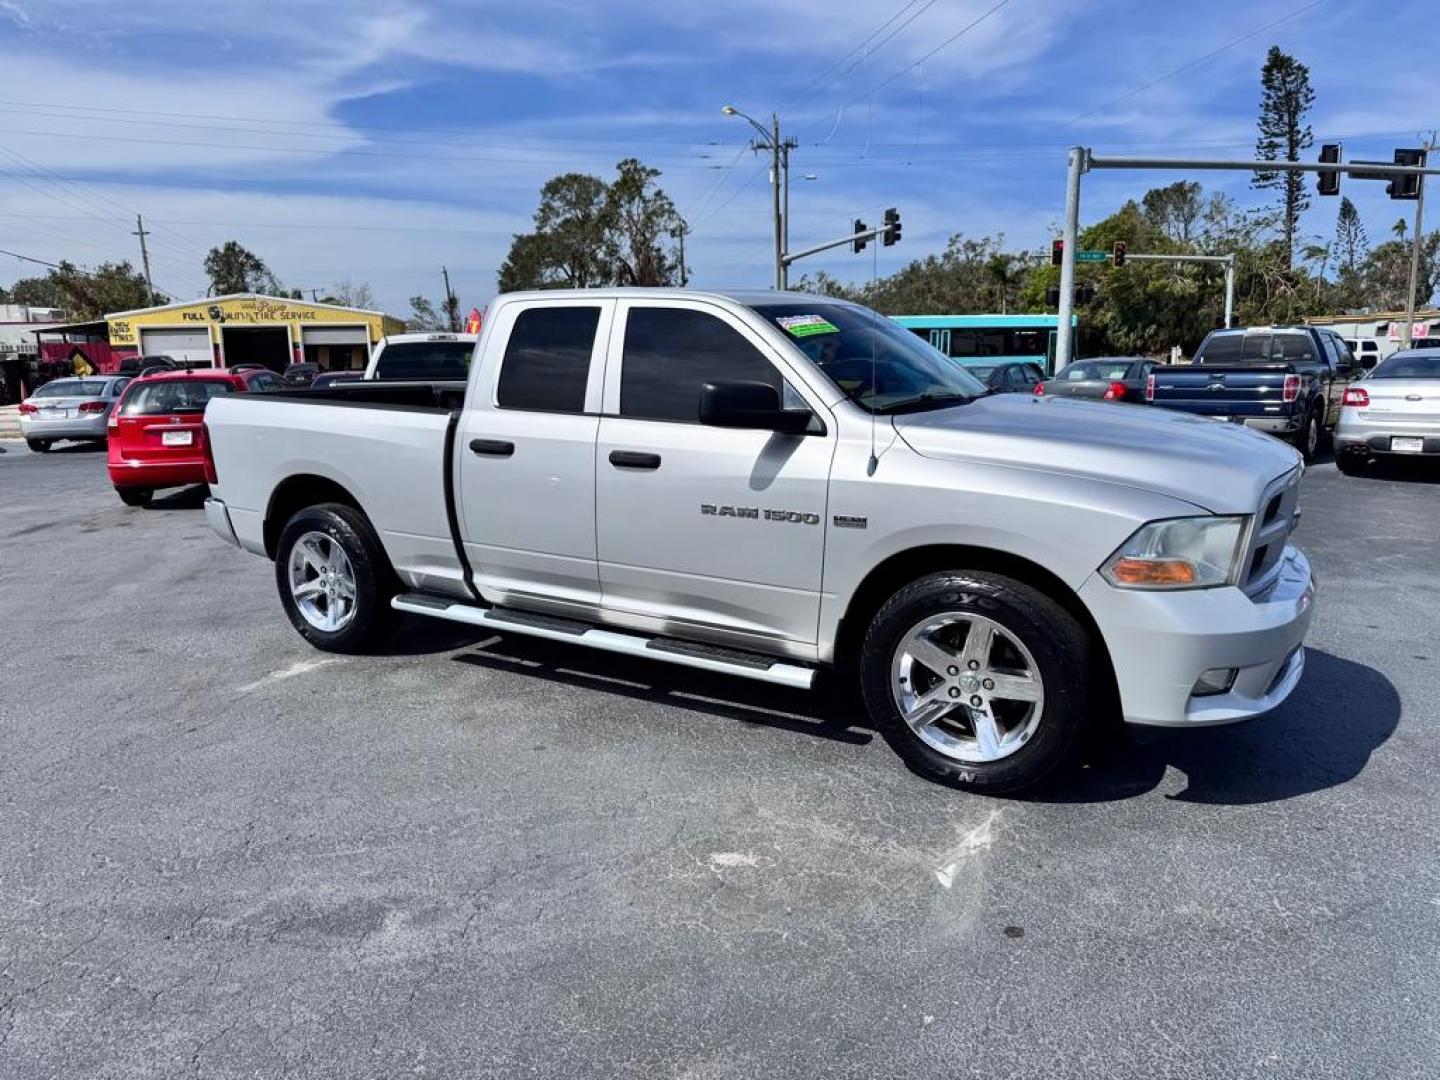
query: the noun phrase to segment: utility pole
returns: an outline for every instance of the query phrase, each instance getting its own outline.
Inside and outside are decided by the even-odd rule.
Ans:
[[[450,286],[447,267],[442,266],[442,272],[446,297],[446,308],[448,325],[451,332],[456,334],[459,330],[458,317],[458,306]]]
[[[770,135],[770,147],[772,158],[770,173],[772,192],[772,207],[774,242],[774,286],[777,290],[785,288],[786,273],[783,260],[784,250],[784,222],[782,217],[781,194],[781,156],[778,114],[772,114],[772,125]]]
[[[688,275],[685,260],[685,238],[688,232],[688,225],[683,220],[672,230],[671,234],[678,242],[680,286],[685,287],[688,283]]]
[[[768,151],[771,157],[770,178],[772,201],[772,222],[774,245],[774,289],[784,289],[787,283],[788,217],[788,155],[790,150],[799,147],[795,139],[781,140],[779,115],[773,113],[769,128],[729,104],[721,109],[726,116],[738,116],[747,121],[760,137],[751,141],[751,147],[755,152]]]
[[[1417,296],[1420,256],[1423,238],[1423,212],[1425,192],[1425,175],[1417,177],[1416,207],[1408,283],[1406,317],[1402,334],[1402,346],[1407,349],[1411,348]],[[1436,134],[1433,130],[1425,144],[1421,165],[1428,163],[1428,154],[1436,148]]]
[[[143,225],[142,217],[137,212],[137,230],[131,234],[138,236],[139,240],[144,275],[146,282],[150,305],[155,305],[156,298],[152,280],[147,248],[145,239],[148,234]]]

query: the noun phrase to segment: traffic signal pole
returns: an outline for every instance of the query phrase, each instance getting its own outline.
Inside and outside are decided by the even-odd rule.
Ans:
[[[1065,207],[1065,217],[1062,236],[1063,241],[1057,322],[1056,349],[1052,374],[1065,366],[1073,357],[1072,329],[1076,251],[1078,244],[1078,228],[1081,176],[1088,168],[1089,150],[1074,146],[1069,152]]]
[[[1413,329],[1417,297],[1420,253],[1423,239],[1423,212],[1425,192],[1425,179],[1422,175],[1417,181],[1416,206],[1408,282],[1406,316],[1402,339],[1403,347],[1407,349],[1412,347]],[[1429,153],[1435,149],[1435,137],[1433,132],[1424,149],[1427,162]]]
[[[1097,157],[1087,147],[1070,148],[1067,182],[1057,337],[1056,364],[1060,367],[1071,358],[1072,334],[1073,292],[1081,176],[1091,170],[1157,170],[1183,172],[1208,171],[1279,172],[1364,174],[1365,178],[1403,177],[1416,176],[1423,194],[1423,177],[1440,175],[1440,167],[1362,162],[1320,162],[1149,158],[1137,157]],[[1226,287],[1232,298],[1227,304],[1227,324],[1233,311],[1233,267]],[[1421,220],[1421,206],[1417,205],[1417,226]],[[1417,228],[1416,245],[1420,241]]]

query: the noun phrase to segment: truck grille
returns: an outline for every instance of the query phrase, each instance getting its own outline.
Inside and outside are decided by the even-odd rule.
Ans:
[[[1296,523],[1301,469],[1297,468],[1272,483],[1265,491],[1252,524],[1245,559],[1244,591],[1255,601],[1262,602],[1268,597],[1279,578],[1286,545]]]

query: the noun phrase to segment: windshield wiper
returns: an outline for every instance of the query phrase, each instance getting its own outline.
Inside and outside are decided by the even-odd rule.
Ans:
[[[916,397],[876,408],[874,412],[883,415],[914,411],[921,411],[929,409],[967,403],[976,399],[974,395],[959,393],[941,393],[927,392]]]

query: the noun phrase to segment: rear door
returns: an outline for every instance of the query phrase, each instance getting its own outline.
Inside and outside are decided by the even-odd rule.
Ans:
[[[465,548],[483,594],[500,603],[577,608],[576,614],[593,613],[600,601],[595,534],[595,454],[605,353],[615,302],[564,300],[503,304],[486,330],[486,355],[499,355],[499,365],[488,361],[471,382],[469,405],[462,415],[455,445],[457,502]]]
[[[622,302],[617,314],[596,458],[596,507],[598,558],[605,611],[638,627],[683,636],[690,634],[741,646],[814,648],[818,622],[829,472],[835,444],[834,423],[827,434],[795,435],[701,425],[697,413],[704,382],[763,381],[778,388],[787,407],[807,406],[824,418],[829,412],[786,379],[777,349],[727,308],[690,301],[636,300]]]

